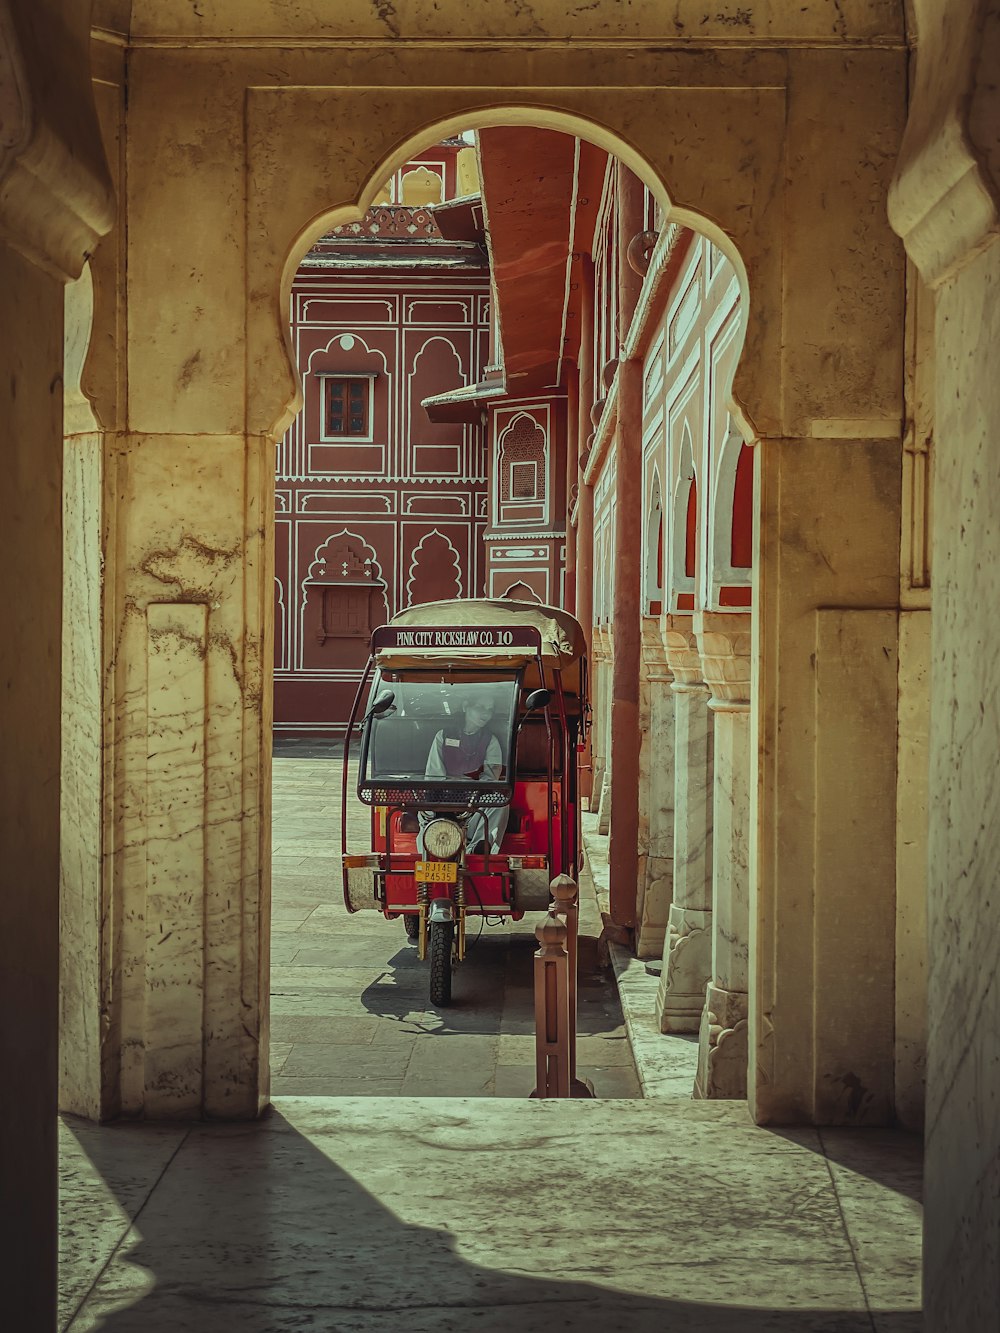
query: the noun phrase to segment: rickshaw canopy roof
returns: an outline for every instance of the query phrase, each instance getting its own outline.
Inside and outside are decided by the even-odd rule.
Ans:
[[[559,669],[563,674],[563,687],[571,692],[579,692],[579,670],[568,671],[586,654],[586,643],[580,623],[568,611],[536,603],[499,599],[461,599],[420,604],[398,613],[388,623],[391,628],[438,629],[528,628],[538,630],[543,667]],[[399,668],[427,666],[436,663],[475,668],[519,667],[535,659],[535,649],[526,647],[475,646],[406,648],[395,646],[378,648],[376,656],[379,666]]]

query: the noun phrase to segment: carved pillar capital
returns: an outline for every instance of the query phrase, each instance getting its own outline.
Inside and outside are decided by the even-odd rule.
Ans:
[[[968,0],[958,15],[956,6],[935,0],[913,0],[919,51],[908,119],[888,200],[889,220],[927,284],[934,287],[986,244],[1000,223],[1000,143],[996,131],[995,71],[1000,54],[1000,31],[993,0]]]
[[[673,675],[667,660],[665,643],[660,628],[660,618],[656,616],[644,616],[641,623],[642,629],[642,659],[645,678],[650,681],[669,683],[673,680]]]
[[[0,233],[16,249],[41,268],[63,281],[77,278],[101,235],[109,231],[114,221],[113,191],[104,155],[85,55],[89,40],[89,6],[66,7],[58,23],[42,21],[25,0],[0,0]]]
[[[672,614],[663,617],[663,637],[667,664],[674,678],[673,689],[678,692],[703,690],[705,686],[698,646],[693,627],[694,615]]]
[[[711,692],[711,707],[717,711],[745,711],[750,705],[751,614],[701,611],[694,614],[694,635],[697,641],[703,678]]]

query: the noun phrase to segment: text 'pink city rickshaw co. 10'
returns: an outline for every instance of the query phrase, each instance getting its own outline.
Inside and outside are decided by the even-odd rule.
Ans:
[[[579,623],[565,611],[528,602],[461,600],[420,605],[402,612],[372,634],[371,655],[356,696],[345,741],[342,824],[344,895],[348,910],[372,909],[391,919],[402,916],[407,935],[430,962],[430,999],[437,1006],[451,1003],[453,965],[465,959],[468,917],[521,918],[527,912],[549,910],[551,879],[560,874],[578,877],[580,850],[579,754],[584,742],[588,717],[585,639]],[[348,848],[349,759],[360,728],[360,756],[356,795],[371,808],[370,846]]]

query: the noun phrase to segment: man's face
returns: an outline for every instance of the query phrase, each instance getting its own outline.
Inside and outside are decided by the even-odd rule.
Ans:
[[[485,727],[492,718],[494,710],[493,704],[490,700],[482,698],[472,700],[465,705],[465,712],[466,724],[470,729],[478,731]]]

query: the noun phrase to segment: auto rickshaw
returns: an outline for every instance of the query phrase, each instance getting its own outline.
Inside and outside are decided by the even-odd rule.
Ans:
[[[578,877],[581,841],[577,758],[588,720],[585,640],[579,623],[566,611],[532,603],[472,599],[424,604],[402,612],[372,634],[371,655],[356,696],[345,740],[341,821],[344,897],[348,912],[372,908],[392,920],[400,917],[422,960],[430,959],[430,1000],[437,1007],[451,1004],[453,965],[465,959],[469,917],[521,919],[526,912],[548,910],[551,878],[560,873]],[[371,808],[371,840],[365,849],[349,848],[348,801],[352,786],[359,800]],[[356,782],[352,782],[352,740],[360,729],[360,754]]]

